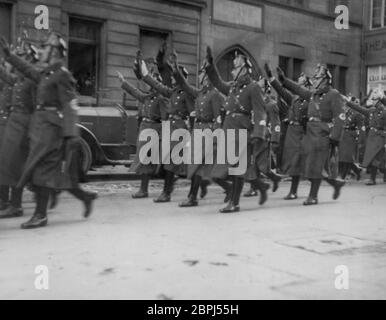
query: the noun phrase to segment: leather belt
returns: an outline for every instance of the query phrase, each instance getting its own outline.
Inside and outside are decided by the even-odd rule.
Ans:
[[[314,117],[310,117],[309,120],[309,122],[323,122],[320,118]]]
[[[187,120],[187,116],[183,116],[176,114],[170,114],[169,117],[170,120],[185,120],[183,121]]]
[[[36,108],[37,111],[59,111],[57,107],[51,107],[47,106],[37,105]]]
[[[159,119],[153,119],[145,117],[144,118],[143,116],[142,121],[149,123],[161,123],[161,120]]]
[[[380,129],[374,128],[370,128],[370,130],[373,130],[375,132],[380,132],[386,134],[386,130],[382,129],[384,128]]]
[[[289,124],[295,126],[301,126],[301,123],[297,121],[290,121]]]
[[[203,124],[214,123],[215,121],[213,119],[209,120],[201,119],[197,119],[196,118],[195,123],[199,124]]]
[[[226,115],[230,115],[243,116],[250,116],[250,114],[246,112],[234,112],[228,111],[227,110]]]

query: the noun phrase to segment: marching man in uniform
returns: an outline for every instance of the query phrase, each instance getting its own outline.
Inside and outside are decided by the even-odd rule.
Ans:
[[[170,101],[168,108],[168,122],[170,125],[170,132],[180,129],[188,129],[189,116],[194,109],[194,98],[187,94],[180,85],[176,83],[175,79],[176,75],[174,73],[172,78],[173,82],[173,87],[171,88],[163,84],[152,77],[144,61],[137,56],[136,68],[135,72],[141,76],[144,82]],[[173,148],[179,143],[171,140],[170,149],[169,161],[162,159],[162,164],[165,171],[165,179],[163,193],[153,202],[157,203],[171,202],[171,195],[174,188],[175,176],[181,176],[186,175],[186,164],[175,164],[171,158]],[[188,76],[188,71],[183,67],[179,66],[185,78]]]
[[[12,99],[10,113],[5,130],[0,151],[0,186],[11,186],[11,193],[10,206],[4,212],[0,213],[0,218],[6,218],[19,217],[23,215],[22,202],[22,189],[16,188],[21,176],[28,154],[29,149],[28,132],[32,114],[36,105],[36,84],[31,80],[23,76],[20,72],[10,73],[1,68],[0,71],[0,78],[10,86],[12,87]],[[14,52],[21,58],[35,64],[38,60],[37,54],[30,49],[28,53],[25,47],[19,47]]]
[[[382,169],[385,167],[386,129],[386,109],[384,104],[386,104],[386,99],[381,89],[375,89],[372,93],[368,102],[369,109],[364,108],[350,101],[347,101],[347,106],[362,114],[369,119],[369,128],[370,128],[366,144],[365,153],[362,166],[370,170],[370,180],[366,185],[376,185],[376,177],[378,169]]]
[[[285,77],[284,72],[278,67],[279,80],[283,83],[284,87],[308,102],[308,117],[307,130],[303,142],[305,157],[305,161],[304,176],[311,181],[311,190],[308,198],[304,203],[306,206],[318,204],[318,194],[321,183],[323,179],[327,182],[334,188],[333,199],[338,200],[341,190],[345,183],[342,181],[337,180],[338,174],[337,148],[342,137],[345,115],[343,108],[344,101],[338,91],[332,88],[332,76],[326,66],[319,64],[316,69],[313,81],[313,89],[309,90],[292,81]]]
[[[308,106],[308,102],[297,95],[293,95],[281,85],[279,81],[275,79],[269,66],[265,64],[264,68],[271,84],[276,91],[285,101],[289,107],[288,114],[288,126],[285,139],[282,161],[282,172],[292,177],[290,193],[285,198],[285,200],[294,200],[298,198],[297,193],[301,175],[302,175],[302,144],[306,131],[307,116]],[[309,89],[312,84],[306,76],[303,73],[298,80],[298,84],[303,87]]]
[[[52,32],[45,43],[41,52],[41,63],[48,63],[48,67],[41,72],[32,65],[12,54],[5,39],[1,37],[0,46],[3,51],[7,61],[11,63],[14,67],[37,84],[37,106],[31,122],[30,135],[30,150],[24,171],[18,185],[21,189],[28,183],[32,183],[35,194],[36,208],[33,217],[21,226],[24,229],[29,229],[47,226],[47,209],[50,193],[54,190],[66,190],[83,202],[85,206],[84,217],[88,217],[91,213],[93,200],[96,198],[96,194],[87,192],[80,188],[78,182],[78,169],[73,158],[79,146],[79,137],[76,125],[77,119],[77,103],[75,91],[75,81],[69,71],[64,68],[64,60],[67,49],[67,45],[61,36]]]
[[[188,82],[179,70],[176,54],[174,52],[174,65],[172,66],[175,71],[177,84],[178,83],[186,93],[195,98],[195,111],[194,109],[195,119],[193,129],[202,130],[208,129],[212,131],[222,127],[222,114],[224,102],[224,98],[220,93],[209,81],[205,68],[205,63],[200,70],[199,76],[200,90],[188,84]],[[188,165],[187,172],[187,176],[191,181],[192,186],[188,199],[180,204],[180,207],[192,207],[198,205],[197,196],[202,180],[211,180],[211,172],[213,165],[204,163],[206,159],[205,152],[205,146],[203,145],[201,150],[203,157],[202,164],[194,164]],[[215,179],[213,180],[224,189],[227,195],[225,199],[225,203],[229,201],[231,194],[231,185],[227,182],[221,179]],[[215,146],[209,146],[212,148],[213,160],[215,161],[216,157]],[[192,155],[194,155],[194,147],[193,149]]]
[[[126,81],[122,74],[118,72],[118,77],[122,84],[122,89],[124,90],[136,99],[141,103],[139,113],[141,117],[141,121],[139,130],[139,134],[144,130],[149,129],[156,130],[160,137],[161,135],[161,121],[166,120],[167,114],[167,101],[158,93],[154,89],[150,89],[148,93],[144,93]],[[134,162],[130,168],[130,172],[134,172],[139,175],[141,175],[141,187],[139,191],[131,197],[135,199],[148,198],[148,190],[149,180],[151,176],[157,173],[158,164],[142,164],[140,157],[140,151],[143,145],[147,143],[146,141],[139,141],[139,135],[138,135],[136,156]],[[152,73],[160,81],[162,80],[158,74]]]
[[[228,83],[222,80],[214,63],[211,49],[208,46],[207,51],[206,72],[211,83],[222,93],[227,96],[225,106],[226,113],[223,128],[227,137],[227,130],[236,130],[236,141],[235,145],[236,151],[241,156],[246,156],[248,168],[245,174],[233,176],[232,196],[227,206],[219,211],[222,213],[231,213],[240,211],[239,202],[245,179],[247,176],[249,181],[253,181],[254,186],[260,191],[260,205],[264,204],[267,199],[267,192],[269,186],[260,180],[260,173],[251,157],[254,143],[256,150],[266,143],[267,131],[267,115],[261,89],[257,82],[253,81],[251,76],[252,70],[252,65],[245,55],[235,53],[234,66],[232,73],[234,81]],[[220,179],[227,179],[229,174],[229,170],[232,166],[229,162],[224,165],[220,164],[215,165],[212,172],[212,177]],[[238,139],[242,129],[248,133],[247,150],[241,150]]]
[[[5,82],[0,79],[0,149],[1,149],[3,138],[4,140],[4,134],[11,106],[12,94],[12,86]],[[10,191],[10,187],[6,185],[0,185],[0,211],[4,211],[4,210],[8,209],[9,205]],[[8,68],[4,69],[8,74],[11,68],[11,67],[8,63]],[[6,67],[5,61],[2,61],[2,67]]]

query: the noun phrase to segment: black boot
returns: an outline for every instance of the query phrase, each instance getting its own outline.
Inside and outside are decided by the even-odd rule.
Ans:
[[[240,211],[240,207],[239,205],[241,193],[244,185],[244,178],[236,177],[235,176],[233,184],[232,199],[225,208],[221,209],[219,213],[233,213],[238,212]]]
[[[50,193],[50,189],[43,187],[36,187],[35,190],[36,207],[35,212],[31,219],[25,223],[24,222],[21,226],[22,229],[33,229],[42,227],[46,226],[48,222],[47,215],[47,210]]]
[[[257,178],[253,183],[253,188],[259,190],[260,194],[259,205],[264,205],[268,199],[268,191],[270,187],[270,185],[264,182],[259,178]]]
[[[343,180],[345,180],[350,170],[350,164],[346,163],[340,163],[340,175]]]
[[[345,183],[344,181],[340,181],[335,179],[325,179],[327,183],[328,183],[334,188],[333,199],[333,200],[337,200],[339,198],[341,191],[342,187],[346,184]]]
[[[376,179],[377,171],[378,171],[377,167],[373,166],[372,165],[369,169],[370,173],[370,180],[365,184],[368,186],[372,186],[378,184],[376,183]]]
[[[193,207],[198,206],[197,196],[202,180],[200,176],[196,175],[194,175],[191,181],[191,191],[189,195],[187,200],[179,204],[179,207]]]
[[[217,184],[223,188],[226,194],[224,201],[224,203],[228,203],[231,200],[232,196],[232,192],[233,188],[232,184],[228,182],[225,179],[215,178],[212,180]]]
[[[297,193],[298,188],[300,180],[300,177],[298,176],[294,176],[292,177],[290,193],[283,199],[286,200],[295,200],[298,198]]]
[[[307,200],[302,204],[306,206],[317,205],[318,203],[318,194],[319,190],[322,180],[320,179],[310,179],[311,183],[310,193],[307,199]]]
[[[281,176],[280,176],[276,174],[272,171],[271,171],[266,174],[266,175],[273,183],[273,187],[272,191],[275,192],[277,191],[279,187],[279,183],[280,183],[282,179]]]
[[[200,184],[201,191],[200,194],[200,198],[203,199],[205,198],[208,193],[208,187],[210,184],[211,183],[207,180],[202,180]]]
[[[361,176],[362,170],[359,166],[354,163],[353,164],[352,162],[351,167],[354,172],[356,176],[356,180],[359,181],[361,180]]]
[[[85,209],[83,216],[87,218],[91,215],[93,207],[93,201],[97,199],[98,195],[96,192],[87,192],[78,187],[73,189],[68,190],[73,196],[80,200],[84,203]]]
[[[142,175],[141,178],[141,186],[139,191],[133,195],[132,196],[133,199],[139,199],[148,198],[148,188],[150,177],[147,175]]]
[[[18,189],[13,187],[12,189],[11,187],[11,199],[9,207],[4,211],[0,214],[0,218],[12,218],[19,217],[23,216],[22,199],[22,195],[23,191],[22,189]]]
[[[171,201],[171,194],[174,188],[174,184],[175,180],[174,177],[174,173],[169,171],[166,171],[165,173],[164,188],[162,193],[158,198],[153,200],[155,204],[156,203],[166,203]]]
[[[8,208],[9,204],[9,189],[11,189],[7,186],[0,186],[0,211],[6,210]]]
[[[59,196],[61,192],[60,190],[52,190],[50,194],[50,198],[49,209],[51,210],[56,208],[59,202]]]

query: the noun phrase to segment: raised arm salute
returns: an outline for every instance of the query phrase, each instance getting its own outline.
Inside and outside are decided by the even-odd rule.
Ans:
[[[323,178],[334,188],[333,199],[336,200],[340,196],[340,192],[345,182],[337,180],[338,171],[334,165],[338,146],[342,136],[345,117],[343,106],[343,100],[338,91],[331,87],[332,77],[325,65],[317,65],[314,76],[312,90],[307,89],[286,78],[282,70],[278,69],[279,78],[285,87],[308,102],[308,118],[307,131],[304,139],[305,165],[304,172],[305,178],[310,179],[311,183],[311,188],[309,196],[303,205],[314,205],[318,203],[318,191]]]
[[[268,64],[266,64],[264,68],[268,78],[272,86],[285,101],[289,107],[288,114],[288,126],[284,143],[284,147],[282,163],[282,172],[292,177],[290,193],[285,198],[285,200],[294,200],[298,198],[297,192],[301,174],[303,170],[302,165],[302,143],[306,130],[308,102],[299,96],[292,94],[286,89],[282,85],[274,76]],[[303,73],[298,80],[298,84],[308,90],[311,84],[307,77]]]
[[[145,93],[136,88],[123,78],[123,77],[118,71],[118,77],[122,83],[121,88],[124,90],[140,102],[139,109],[139,113],[142,120],[141,120],[137,142],[136,155],[133,163],[130,168],[130,172],[136,173],[141,176],[141,186],[139,191],[131,196],[135,199],[148,198],[148,188],[150,177],[157,173],[157,169],[159,168],[158,163],[154,163],[144,164],[144,161],[140,157],[141,148],[149,142],[145,141],[140,141],[139,137],[143,131],[148,129],[155,130],[161,137],[161,121],[166,120],[167,114],[167,100],[154,90],[150,89]],[[160,153],[159,144],[159,140],[158,144],[154,146]],[[160,77],[157,73],[152,75],[156,77]],[[147,156],[151,156],[151,150]]]
[[[22,201],[22,189],[16,188],[27,159],[29,146],[28,135],[30,120],[36,104],[36,84],[32,81],[26,78],[18,72],[12,73],[7,72],[4,68],[0,68],[0,76],[8,85],[12,87],[11,106],[7,123],[2,138],[2,144],[0,148],[0,188],[7,186],[11,188],[11,193],[10,204],[7,210],[0,213],[0,218],[8,218],[23,216]],[[36,55],[29,53],[22,47],[18,47],[16,51],[19,57],[34,63],[37,61]]]
[[[251,76],[252,66],[246,56],[237,53],[233,62],[234,66],[232,73],[234,81],[228,83],[222,80],[214,64],[211,48],[207,48],[207,57],[206,72],[211,83],[221,92],[227,96],[225,103],[225,116],[223,128],[227,137],[227,130],[234,130],[236,134],[236,141],[235,146],[241,160],[246,158],[247,170],[243,173],[236,173],[232,176],[233,182],[232,198],[224,209],[219,212],[226,213],[236,212],[240,210],[239,202],[245,178],[252,180],[256,187],[260,192],[260,204],[266,203],[268,186],[259,179],[259,172],[255,162],[252,157],[253,144],[263,144],[267,136],[267,116],[261,90],[257,82],[253,81]],[[224,165],[215,165],[212,174],[213,178],[226,179],[229,173],[229,169],[233,167],[229,162]],[[240,148],[238,136],[243,132],[247,133],[247,145],[246,149]]]
[[[362,114],[369,119],[369,128],[370,128],[366,144],[365,154],[362,165],[370,170],[370,180],[367,185],[376,185],[376,176],[378,169],[383,169],[385,160],[386,136],[386,110],[385,106],[386,100],[382,90],[376,88],[372,93],[367,103],[368,108],[365,108],[350,101],[347,101],[347,106]]]
[[[67,190],[85,204],[84,216],[89,217],[92,207],[92,201],[96,198],[96,194],[85,192],[78,186],[78,162],[75,156],[79,149],[78,131],[76,126],[77,118],[77,103],[75,89],[75,81],[70,73],[64,66],[64,58],[67,52],[67,45],[60,35],[51,32],[41,52],[41,63],[47,63],[48,67],[41,71],[25,61],[10,53],[9,48],[5,40],[1,40],[0,45],[8,61],[23,74],[38,84],[37,93],[37,105],[30,130],[30,151],[23,174],[17,187],[23,188],[27,183],[31,183],[34,187],[37,205],[33,217],[21,227],[26,229],[42,227],[47,224],[47,208],[49,195],[53,190]]]

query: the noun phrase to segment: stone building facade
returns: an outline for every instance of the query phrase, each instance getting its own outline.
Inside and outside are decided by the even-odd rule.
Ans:
[[[135,81],[131,68],[136,52],[140,48],[146,56],[154,56],[162,42],[166,41],[178,51],[180,62],[185,65],[189,72],[189,80],[194,84],[199,66],[205,56],[205,49],[208,44],[212,47],[220,70],[224,78],[228,78],[234,51],[238,50],[248,55],[254,63],[256,72],[261,70],[264,62],[269,62],[273,66],[280,65],[291,77],[296,78],[301,71],[311,74],[316,64],[322,62],[329,65],[335,76],[335,86],[343,92],[359,95],[365,86],[363,82],[365,78],[361,46],[363,39],[362,24],[364,11],[361,0],[338,1],[334,0],[154,0],[0,0],[0,32],[14,41],[26,29],[29,37],[35,41],[41,40],[46,32],[35,29],[35,21],[40,12],[34,13],[38,5],[46,5],[49,10],[49,28],[62,33],[69,40],[69,68],[77,77],[79,90],[87,103],[108,105],[112,103],[121,102],[128,108],[135,107],[135,103],[128,98],[123,99],[116,73],[117,69],[131,80]],[[334,23],[336,16],[334,9],[339,4],[346,4],[350,10],[350,28],[346,30],[337,30]]]

